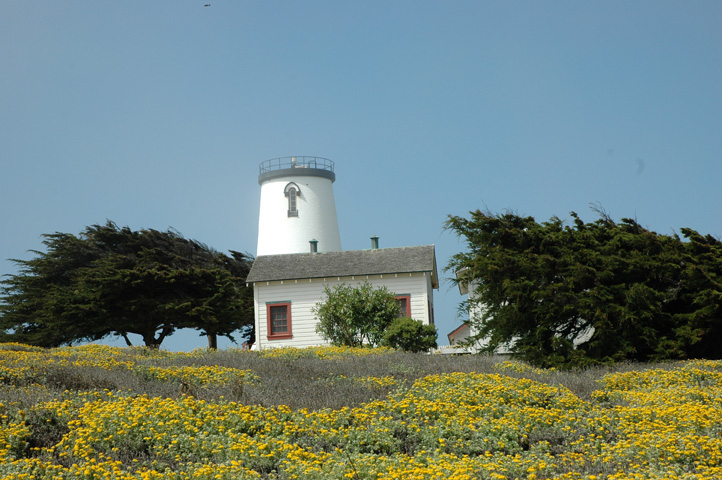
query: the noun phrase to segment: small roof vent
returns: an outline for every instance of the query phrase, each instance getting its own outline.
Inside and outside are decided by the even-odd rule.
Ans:
[[[369,238],[371,238],[371,249],[378,249],[379,247],[379,237],[375,235]]]

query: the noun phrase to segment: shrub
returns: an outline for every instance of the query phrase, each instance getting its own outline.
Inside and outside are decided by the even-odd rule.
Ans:
[[[317,303],[313,310],[319,322],[316,328],[316,332],[335,346],[344,346],[357,347],[365,345],[377,346],[381,343],[385,330],[399,313],[400,309],[395,299],[395,295],[385,287],[375,288],[368,282],[364,282],[361,286],[354,287],[344,283],[332,288],[325,286],[326,301]]]
[[[427,351],[432,348],[437,348],[437,329],[432,325],[425,325],[420,321],[412,319],[408,317],[402,317],[394,320],[384,334],[383,345],[401,349],[407,352],[417,353]]]

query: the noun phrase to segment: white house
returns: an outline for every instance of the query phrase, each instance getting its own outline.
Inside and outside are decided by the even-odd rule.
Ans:
[[[316,332],[317,321],[311,310],[318,303],[325,299],[324,286],[333,287],[341,283],[359,285],[367,281],[375,287],[385,286],[395,294],[404,314],[428,324],[433,324],[433,290],[439,288],[434,245],[396,248],[378,248],[378,237],[372,237],[371,250],[342,251],[332,185],[335,180],[335,164],[330,160],[317,157],[296,156],[273,159],[261,163],[258,180],[261,190],[257,255],[246,281],[253,284],[256,340],[254,349],[288,346],[301,347],[321,345],[327,343]]]
[[[256,347],[260,349],[282,346],[302,347],[322,345],[328,343],[316,333],[317,320],[311,311],[314,306],[325,299],[324,289],[327,284],[332,288],[339,284],[359,285],[367,281],[375,287],[385,286],[394,293],[405,314],[426,324],[434,324],[433,309],[433,290],[439,288],[434,245],[423,246],[316,253],[269,255],[257,257],[247,278],[248,282],[253,284],[255,313]]]
[[[449,347],[458,347],[464,344],[464,341],[469,337],[471,329],[469,323],[463,323],[447,335],[449,342]]]

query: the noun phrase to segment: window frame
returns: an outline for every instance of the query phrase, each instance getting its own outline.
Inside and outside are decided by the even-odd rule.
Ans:
[[[277,302],[266,302],[267,339],[272,340],[289,339],[293,337],[292,330],[292,307],[290,301],[281,301]],[[287,331],[273,334],[271,311],[273,307],[286,307],[286,317]]]
[[[297,198],[297,190],[293,187],[288,190],[288,217],[298,217]]]
[[[411,318],[411,304],[410,300],[411,294],[401,294],[394,297],[397,302],[402,301],[406,304],[405,305],[406,314],[405,317],[402,311],[397,318]]]
[[[300,188],[294,182],[290,182],[285,186],[284,190],[284,194],[287,198],[288,206],[287,213],[288,217],[298,217],[298,198],[301,193]]]

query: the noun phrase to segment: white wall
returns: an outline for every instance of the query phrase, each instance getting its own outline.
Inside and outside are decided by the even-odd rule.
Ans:
[[[254,283],[255,320],[256,324],[256,345],[262,349],[283,346],[305,347],[328,344],[315,331],[317,321],[311,310],[317,303],[325,300],[324,286],[328,285],[332,288],[341,283],[357,286],[367,281],[377,288],[383,286],[398,295],[409,294],[410,298],[411,318],[421,321],[426,324],[431,323],[429,312],[429,304],[433,312],[433,293],[429,274],[418,273],[414,274],[399,274],[332,278],[322,279],[312,279]],[[286,302],[291,302],[291,318],[293,338],[280,340],[267,340],[267,314],[266,303],[271,302]]]
[[[267,255],[309,252],[309,241],[313,239],[318,240],[318,252],[341,251],[341,242],[331,178],[316,176],[303,176],[299,175],[278,177],[265,181],[261,187],[257,256]],[[283,190],[291,181],[300,188],[300,195],[297,199],[298,217],[288,217],[288,200]]]

